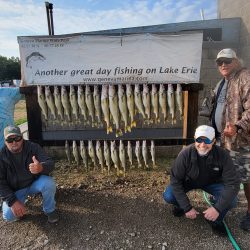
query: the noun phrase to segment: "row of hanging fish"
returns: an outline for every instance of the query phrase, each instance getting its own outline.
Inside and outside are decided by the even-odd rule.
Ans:
[[[136,127],[136,113],[141,115],[146,124],[156,123],[160,123],[162,118],[165,124],[170,116],[171,123],[176,124],[176,110],[179,109],[180,119],[183,115],[183,94],[181,84],[177,84],[175,92],[172,84],[167,84],[167,91],[164,84],[151,84],[151,90],[148,84],[143,84],[142,92],[139,84],[133,85],[129,84],[123,85],[111,85],[105,84],[103,85],[94,85],[92,92],[90,85],[77,85],[77,92],[74,86],[70,84],[70,90],[68,94],[66,86],[53,86],[53,95],[50,86],[38,86],[37,88],[39,106],[46,121],[49,119],[49,113],[51,114],[50,118],[62,124],[72,122],[81,123],[95,127],[101,127],[105,124],[107,134],[112,133],[114,127],[116,132],[116,137],[120,136],[125,132],[131,132],[131,128]]]
[[[70,145],[69,141],[65,141],[65,150],[68,161],[72,164],[72,154],[75,162],[78,166],[83,164],[86,170],[89,171],[89,166],[92,165],[95,170],[100,168],[102,173],[107,172],[105,173],[110,174],[111,168],[113,165],[116,170],[117,176],[125,176],[128,168],[135,168],[135,167],[149,169],[152,164],[152,168],[156,168],[155,149],[155,145],[153,140],[149,141],[144,140],[135,142],[135,146],[132,146],[132,141],[124,141],[120,140],[119,143],[115,141],[106,141],[106,140],[102,143],[98,140],[94,142],[92,140],[86,141],[80,141],[79,147],[74,139],[71,146]],[[151,165],[150,163],[149,156],[151,155]]]

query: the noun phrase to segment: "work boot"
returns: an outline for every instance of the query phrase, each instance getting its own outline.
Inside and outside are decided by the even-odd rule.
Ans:
[[[59,218],[59,217],[56,211],[54,210],[53,212],[49,213],[46,214],[48,218],[48,222],[50,223],[54,223],[58,222]]]
[[[212,229],[213,233],[217,235],[222,237],[226,237],[227,235],[227,231],[225,227],[223,222],[221,221],[210,221],[206,219],[207,223],[208,222]]]
[[[225,237],[227,236],[227,232],[223,222],[213,222],[211,226],[212,227],[212,231],[219,236]]]
[[[240,223],[240,228],[246,231],[250,231],[250,214],[248,211],[244,217],[243,217],[241,222]]]
[[[183,209],[179,208],[181,207],[174,206],[172,212],[172,214],[176,217],[180,217],[184,215],[185,214]]]

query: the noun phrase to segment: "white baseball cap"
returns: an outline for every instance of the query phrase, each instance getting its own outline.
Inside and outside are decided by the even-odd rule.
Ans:
[[[237,58],[235,51],[230,48],[228,48],[221,50],[217,55],[216,61],[220,58],[232,58],[230,59],[234,58]]]
[[[198,127],[195,132],[195,138],[204,137],[209,138],[207,139],[213,140],[215,137],[215,131],[213,127],[205,125],[202,125]]]

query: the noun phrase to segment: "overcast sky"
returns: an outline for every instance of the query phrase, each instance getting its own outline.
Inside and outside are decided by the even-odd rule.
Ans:
[[[217,0],[54,0],[48,1],[53,3],[53,14],[55,34],[66,34],[109,29],[130,27],[161,24],[201,20],[200,10],[203,9],[205,19],[213,19],[217,18]],[[17,36],[25,36],[48,35],[48,31],[45,1],[37,0],[0,0],[0,55],[8,57],[15,56],[19,56],[19,49],[17,41]]]

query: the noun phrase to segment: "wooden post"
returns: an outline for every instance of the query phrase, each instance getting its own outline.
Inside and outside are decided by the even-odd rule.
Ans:
[[[26,104],[27,114],[28,126],[29,140],[39,143],[40,145],[43,144],[42,133],[41,108],[40,110],[40,108],[37,99],[37,87],[35,86],[28,86],[24,87],[20,87],[20,93],[25,94]]]
[[[188,102],[187,119],[187,130],[186,134],[187,138],[193,138],[194,136],[195,130],[197,126],[198,118],[198,91],[194,91],[192,92],[188,92]]]
[[[182,91],[184,92],[183,95],[184,103],[183,101],[184,106],[183,115],[183,138],[185,139],[187,138],[188,122],[188,91]]]

